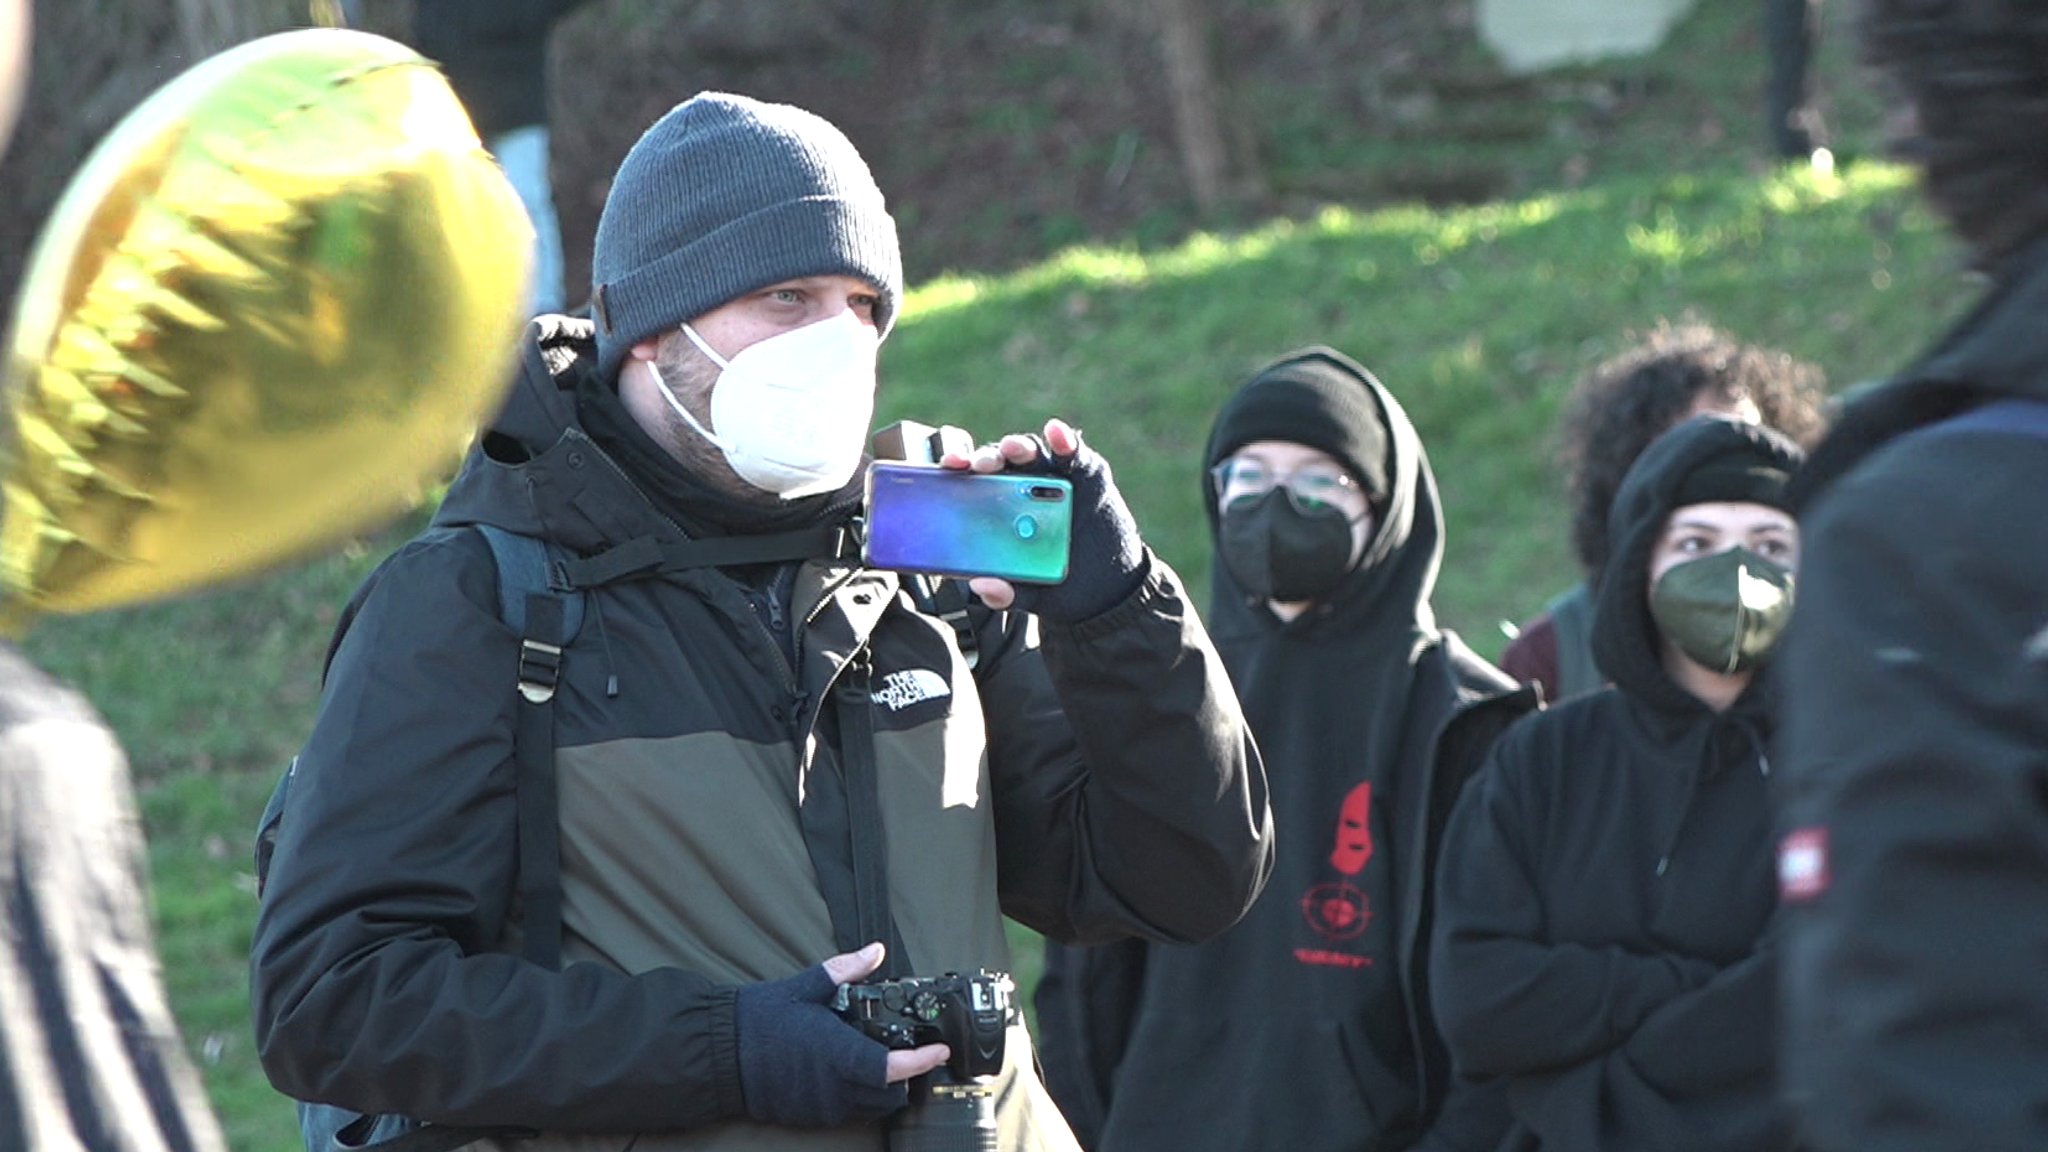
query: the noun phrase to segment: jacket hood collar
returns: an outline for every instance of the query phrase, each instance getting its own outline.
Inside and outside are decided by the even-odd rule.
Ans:
[[[1993,399],[2048,399],[2048,340],[2042,337],[2043,316],[2048,316],[2048,238],[2043,236],[1995,272],[1992,289],[1978,305],[1910,369],[1854,398],[1843,410],[1795,486],[1795,500],[1802,508],[1837,478],[1893,438]]]
[[[590,320],[551,315],[533,319],[525,332],[516,376],[505,403],[473,445],[433,520],[438,525],[491,524],[512,532],[554,540],[576,552],[591,553],[638,536],[681,537],[683,533],[586,434],[577,415],[576,388],[583,375],[595,369],[595,342]]]

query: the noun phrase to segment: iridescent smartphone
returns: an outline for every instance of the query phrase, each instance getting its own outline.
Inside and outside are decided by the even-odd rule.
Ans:
[[[1067,574],[1072,512],[1072,487],[1065,479],[1016,473],[982,474],[923,465],[876,462],[870,466],[866,480],[867,526],[863,557],[868,566],[899,571],[960,576],[992,576],[1019,582],[1052,584],[1062,582]]]

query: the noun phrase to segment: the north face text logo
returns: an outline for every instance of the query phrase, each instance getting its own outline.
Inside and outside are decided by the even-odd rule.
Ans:
[[[890,673],[871,695],[875,703],[897,711],[926,700],[950,696],[950,688],[946,680],[936,672],[928,669],[912,669]]]

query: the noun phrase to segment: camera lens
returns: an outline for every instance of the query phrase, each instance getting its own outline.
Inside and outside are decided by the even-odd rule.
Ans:
[[[994,1092],[992,1082],[956,1082],[943,1066],[912,1083],[911,1105],[893,1116],[887,1134],[887,1152],[997,1152],[999,1145],[994,1109]]]
[[[1056,485],[1036,484],[1027,487],[1027,494],[1031,499],[1039,501],[1057,501],[1061,499],[1063,494],[1063,489]]]

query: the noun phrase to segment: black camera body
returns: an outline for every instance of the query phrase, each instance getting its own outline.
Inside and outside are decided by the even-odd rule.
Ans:
[[[910,420],[900,420],[875,432],[871,438],[871,454],[875,459],[936,466],[942,456],[949,452],[970,456],[975,446],[972,437],[966,430],[954,425],[933,426]]]
[[[936,977],[916,977],[840,986],[832,1006],[840,1016],[889,1049],[905,1050],[933,1043],[945,1043],[951,1052],[946,1066],[955,1080],[966,1081],[999,1073],[1004,1061],[1006,1029],[1017,1019],[1014,981],[1008,974],[983,970],[970,975],[951,973]]]

